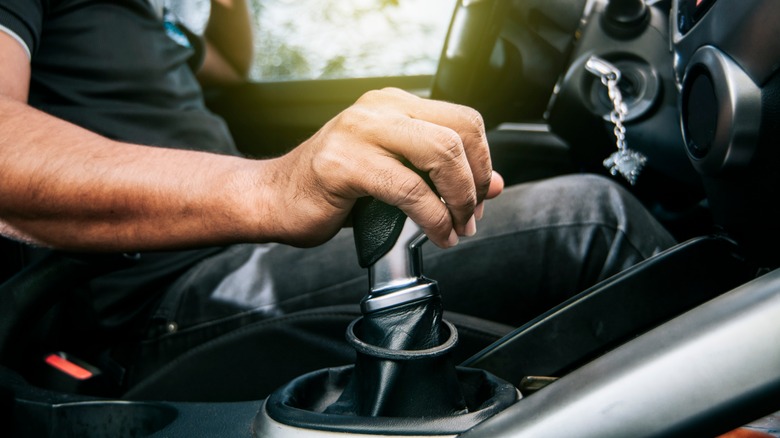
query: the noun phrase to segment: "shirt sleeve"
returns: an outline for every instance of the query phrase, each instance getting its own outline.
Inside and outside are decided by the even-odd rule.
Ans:
[[[9,35],[20,43],[30,57],[36,51],[40,37],[42,27],[43,15],[43,0],[0,0],[0,31]]]

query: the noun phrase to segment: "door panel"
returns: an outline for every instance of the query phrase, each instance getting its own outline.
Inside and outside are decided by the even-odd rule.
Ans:
[[[207,90],[207,103],[211,109],[225,118],[239,148],[248,155],[256,157],[266,157],[280,154],[301,143],[329,120],[358,99],[366,91],[387,87],[398,87],[422,96],[429,96],[432,75],[411,76],[271,82],[254,82],[228,87]]]

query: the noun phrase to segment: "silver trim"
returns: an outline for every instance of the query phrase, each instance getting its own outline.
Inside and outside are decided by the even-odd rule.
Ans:
[[[400,235],[391,249],[369,268],[369,293],[361,303],[361,308],[364,313],[369,313],[436,295],[438,291],[436,283],[422,277],[422,255],[421,246],[427,241],[427,237],[416,223],[407,217],[405,221]]]
[[[21,37],[10,29],[0,24],[0,30],[8,35],[19,43],[25,51],[29,60],[32,60],[31,50]]]
[[[549,125],[542,123],[514,123],[508,122],[506,123],[501,123],[496,129],[499,131],[508,131],[527,132],[550,133],[550,129]]]
[[[416,283],[417,279],[422,273],[420,247],[427,239],[417,224],[407,217],[400,235],[391,250],[369,268],[369,285],[372,293],[390,289],[395,289]]]
[[[439,290],[435,282],[420,282],[419,284],[411,285],[406,285],[397,290],[372,292],[361,303],[361,311],[366,314],[420,300],[437,295]]]
[[[384,437],[389,438],[389,435],[382,434],[339,432],[335,432],[323,430],[306,429],[288,425],[279,422],[270,417],[267,413],[266,402],[264,402],[263,406],[258,414],[258,418],[255,423],[255,427],[252,431],[252,436],[256,438],[345,438],[349,437],[372,438],[372,437],[379,438]],[[449,434],[444,434],[440,435],[404,435],[405,438],[425,438],[438,437],[442,438],[449,437],[453,438],[457,435]]]
[[[681,106],[686,92],[685,88],[690,82],[691,76],[696,70],[703,69],[709,74],[713,84],[718,106],[718,120],[714,139],[709,152],[703,158],[697,158],[688,153],[692,163],[699,173],[712,175],[720,172],[747,168],[755,152],[760,133],[761,115],[761,91],[748,74],[723,52],[713,46],[705,46],[696,51],[686,69],[683,81],[683,90],[680,95],[681,123],[683,134],[687,144],[687,130],[683,123],[682,114],[687,110]]]
[[[754,419],[745,417],[766,415],[761,410],[777,408],[780,403],[780,323],[780,270],[775,270],[694,309],[621,346],[520,401],[462,435],[470,438],[572,436],[581,437],[713,436],[725,432],[709,429],[717,424],[720,428],[737,427]]]

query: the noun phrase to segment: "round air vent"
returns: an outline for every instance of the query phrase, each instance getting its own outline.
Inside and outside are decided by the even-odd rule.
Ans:
[[[761,122],[761,90],[745,72],[728,56],[714,47],[704,46],[696,51],[687,67],[681,91],[681,123],[688,154],[694,166],[701,174],[710,175],[744,169],[749,165],[757,146]]]

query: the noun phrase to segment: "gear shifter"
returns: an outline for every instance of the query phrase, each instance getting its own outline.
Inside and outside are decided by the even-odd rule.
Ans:
[[[515,402],[520,394],[513,386],[484,371],[455,367],[449,353],[457,345],[457,331],[453,325],[443,320],[441,296],[436,281],[423,277],[421,246],[427,239],[418,226],[396,208],[370,198],[358,200],[353,213],[353,224],[359,263],[369,271],[369,291],[360,304],[363,316],[350,324],[346,337],[357,353],[355,365],[317,371],[297,378],[269,396],[254,423],[255,436],[283,436],[293,430],[311,429],[360,434],[425,435],[449,435],[463,432]]]
[[[422,255],[421,246],[428,239],[414,222],[407,218],[404,222],[398,239],[394,246],[383,256],[369,266],[369,292],[361,303],[361,309],[364,314],[368,314],[418,300],[438,295],[438,289],[435,281],[424,278],[422,274]],[[356,246],[361,245],[356,241]]]
[[[363,318],[352,323],[347,333],[348,340],[358,352],[353,376],[337,403],[328,408],[327,412],[368,416],[386,416],[391,417],[448,415],[467,412],[453,364],[448,353],[457,343],[456,329],[442,320],[442,305],[437,283],[423,276],[421,246],[427,239],[418,226],[395,208],[372,199],[362,199],[353,211],[356,244],[360,265],[369,269],[369,292],[361,303]],[[396,230],[397,237],[391,247],[382,233],[389,229]],[[392,227],[370,218],[392,218]]]

